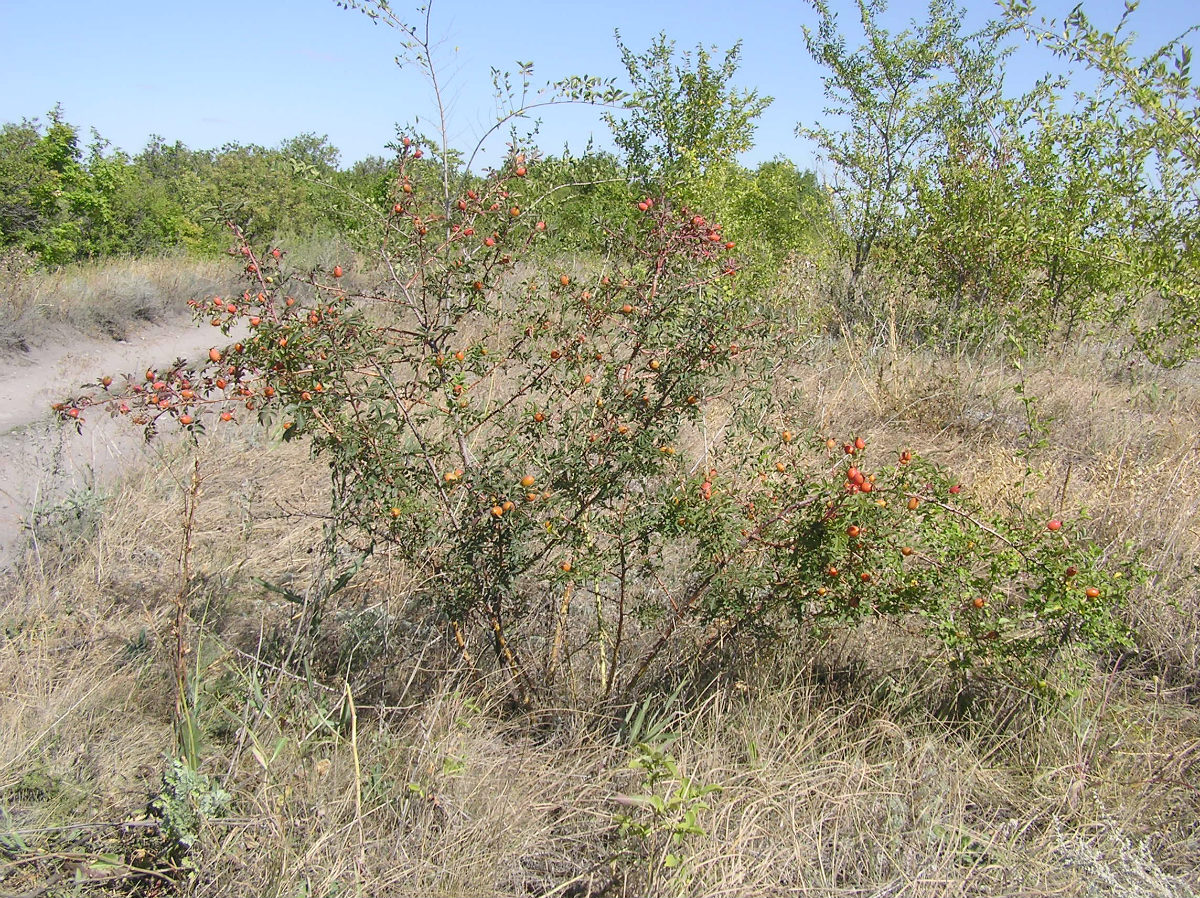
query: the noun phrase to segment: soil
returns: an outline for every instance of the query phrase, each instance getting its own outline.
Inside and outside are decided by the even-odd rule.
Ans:
[[[82,433],[59,422],[50,405],[80,391],[82,386],[109,373],[117,384],[149,367],[165,366],[178,358],[202,360],[215,339],[211,329],[197,327],[188,317],[146,327],[122,341],[90,337],[66,328],[43,333],[27,350],[0,355],[0,458],[5,459],[0,472],[0,568],[9,568],[35,540],[31,524],[56,507],[69,513],[108,483],[159,449],[145,446],[140,429],[124,419],[113,419],[98,407],[84,413]]]

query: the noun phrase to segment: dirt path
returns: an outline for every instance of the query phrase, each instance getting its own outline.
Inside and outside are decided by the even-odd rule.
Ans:
[[[198,359],[215,342],[212,330],[198,327],[187,317],[173,322],[147,327],[124,341],[97,339],[66,330],[47,334],[32,351],[0,357],[0,522],[0,567],[10,567],[28,538],[28,525],[38,507],[44,509],[84,495],[146,457],[149,450],[143,445],[139,429],[97,410],[86,414],[82,436],[58,424],[49,406],[108,373],[115,378],[172,362],[175,358]]]

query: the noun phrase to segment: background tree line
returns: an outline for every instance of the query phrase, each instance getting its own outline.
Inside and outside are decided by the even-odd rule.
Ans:
[[[78,127],[67,122],[60,107],[45,116],[0,127],[0,246],[23,248],[45,266],[81,260],[179,250],[207,254],[224,250],[230,241],[226,221],[238,223],[253,240],[325,232],[351,235],[369,229],[387,214],[395,187],[394,163],[378,155],[343,166],[338,149],[324,136],[304,133],[271,147],[237,143],[202,151],[155,135],[135,156],[114,147],[95,132],[85,146]],[[719,210],[729,219],[735,236],[758,241],[771,256],[780,258],[804,243],[821,196],[816,177],[780,157],[748,170],[728,157],[704,170],[704,180],[690,191],[698,203],[705,193],[720,197]],[[529,180],[547,195],[546,212],[552,215],[557,246],[585,250],[596,232],[589,225],[596,220],[615,222],[628,216],[638,197],[655,188],[644,172],[613,153],[588,148],[581,155],[565,151],[538,161]]]

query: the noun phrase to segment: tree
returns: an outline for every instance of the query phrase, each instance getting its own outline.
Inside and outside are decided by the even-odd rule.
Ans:
[[[1200,91],[1191,76],[1191,49],[1182,42],[1198,26],[1193,26],[1144,57],[1134,56],[1129,28],[1139,4],[1131,1],[1111,33],[1094,26],[1079,6],[1061,23],[1033,19],[1034,8],[1030,0],[1007,0],[1004,10],[1009,21],[1058,56],[1084,66],[1099,78],[1094,88],[1071,112],[1069,126],[1079,150],[1103,161],[1082,185],[1090,205],[1100,206],[1106,214],[1099,216],[1089,209],[1083,226],[1089,234],[1103,233],[1107,243],[1102,253],[1091,252],[1092,264],[1100,266],[1114,285],[1114,301],[1123,295],[1140,347],[1157,361],[1174,364],[1195,356],[1200,349]],[[1162,314],[1147,313],[1142,307],[1149,298],[1162,302]]]
[[[886,0],[856,0],[865,41],[857,50],[849,50],[827,0],[809,0],[819,19],[816,31],[804,27],[807,51],[830,72],[823,80],[830,104],[825,113],[846,118],[845,130],[797,125],[797,135],[814,140],[833,166],[832,181],[836,208],[847,242],[852,281],[856,285],[878,244],[896,238],[902,214],[911,199],[914,175],[926,158],[944,144],[947,132],[954,131],[969,138],[985,130],[1000,99],[1003,28],[991,23],[975,33],[963,33],[962,21],[966,11],[955,7],[950,0],[930,0],[927,20],[895,35],[880,26],[877,20],[886,9]]]
[[[61,107],[56,107],[48,114],[49,122],[45,129],[36,119],[5,125],[0,136],[0,237],[5,245],[19,244],[48,262],[62,262],[76,258],[80,250],[81,231],[69,213],[72,200],[86,180],[86,171],[82,168],[77,129],[63,120]]]
[[[731,85],[739,63],[741,44],[736,42],[725,54],[720,66],[713,66],[711,53],[699,45],[694,54],[685,50],[676,61],[675,43],[660,32],[646,52],[637,55],[622,42],[618,31],[617,41],[632,87],[623,116],[608,112],[604,117],[632,175],[656,196],[684,192],[714,164],[725,164],[752,147],[755,123],[772,99],[759,96],[756,90],[738,90]]]

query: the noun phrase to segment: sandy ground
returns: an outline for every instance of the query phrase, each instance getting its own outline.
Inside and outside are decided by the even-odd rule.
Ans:
[[[29,541],[29,524],[37,508],[51,507],[112,481],[115,477],[159,449],[145,446],[139,429],[126,420],[114,420],[97,408],[86,414],[82,435],[72,427],[60,426],[49,406],[79,391],[81,386],[107,373],[120,383],[124,376],[179,359],[202,358],[215,339],[211,329],[197,327],[189,318],[182,318],[174,322],[147,327],[123,342],[90,337],[68,330],[46,333],[30,351],[0,357],[0,568],[9,568]]]

